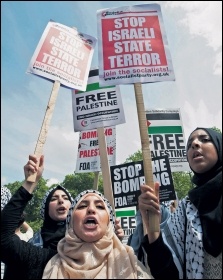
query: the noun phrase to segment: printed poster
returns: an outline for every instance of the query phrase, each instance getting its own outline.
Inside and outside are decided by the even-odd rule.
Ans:
[[[75,172],[77,173],[92,172],[101,171],[100,154],[99,149],[98,136],[97,129],[93,130],[85,131],[80,132],[79,144],[78,148],[78,152],[76,164],[76,168]],[[107,147],[108,161],[109,165],[111,166],[116,164],[116,127],[108,127],[104,129]]]
[[[136,227],[136,217],[135,219],[136,213],[136,208],[134,205],[133,207],[129,207],[117,209],[115,210],[116,214],[116,218],[120,219],[121,225],[124,232],[124,237],[122,241],[123,244],[127,244],[128,239],[131,234],[133,234],[134,231]]]
[[[114,205],[116,209],[126,207],[138,206],[138,198],[141,193],[140,186],[141,185],[145,184],[145,179],[143,167],[143,161],[137,161],[120,165],[112,166],[111,165],[110,170],[114,201]],[[160,187],[159,196],[160,202],[177,199],[176,198],[172,176],[169,163],[167,155],[166,156],[158,157],[152,159],[153,178],[153,182],[159,181]]]
[[[189,165],[187,161],[186,150],[186,144],[180,112],[180,109],[151,109],[146,111],[146,117],[148,125],[148,131],[150,144],[151,158],[161,156],[168,156],[169,161],[172,172],[190,171]]]
[[[29,73],[37,75],[53,81],[59,81],[64,86],[73,89],[86,90],[88,76],[95,46],[97,39],[89,35],[79,32],[75,29],[53,21],[49,21],[44,31],[33,55],[29,64],[27,71]]]
[[[172,62],[161,12],[161,8],[159,4],[141,4],[143,5],[127,6],[97,10],[98,47],[99,63],[99,79],[100,85],[116,85],[121,84],[144,83],[164,81],[174,81],[175,79]]]
[[[99,82],[98,69],[92,69],[89,74],[88,83],[87,88],[85,92],[74,90],[72,92],[72,104],[73,114],[74,132],[95,129],[101,127],[114,126],[120,124],[125,123],[125,119],[122,101],[120,90],[119,86],[114,86],[100,87]]]

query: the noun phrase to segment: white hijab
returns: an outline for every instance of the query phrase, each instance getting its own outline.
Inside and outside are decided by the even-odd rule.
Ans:
[[[58,254],[53,257],[47,264],[44,271],[42,279],[154,279],[150,273],[150,269],[145,267],[137,258],[134,253],[132,247],[122,244],[121,242],[114,232],[112,221],[108,225],[105,235],[98,241],[89,243],[82,240],[74,233],[73,228],[70,224],[63,239],[58,244]],[[90,190],[81,195],[71,208],[72,212],[75,211],[77,205],[84,197],[87,193],[91,192],[104,201],[106,208],[108,203],[108,202],[103,195],[94,190]],[[109,209],[108,213],[112,214]],[[68,220],[73,221],[69,217]]]

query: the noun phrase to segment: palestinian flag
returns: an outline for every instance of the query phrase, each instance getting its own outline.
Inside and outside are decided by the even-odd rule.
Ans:
[[[155,110],[151,110],[153,111],[146,111],[146,116],[148,127],[148,134],[167,134],[171,133],[172,134],[183,133],[182,126],[182,124],[179,111],[175,110],[159,110],[161,111]]]
[[[87,83],[87,87],[85,92],[89,92],[100,89],[107,88],[113,88],[116,86],[110,86],[100,87],[99,84],[99,70],[97,69],[94,69],[90,70],[88,79]],[[75,89],[75,93],[81,93],[84,91],[76,90]]]

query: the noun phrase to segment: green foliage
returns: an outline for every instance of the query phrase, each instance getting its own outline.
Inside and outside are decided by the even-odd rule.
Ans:
[[[10,190],[12,195],[13,195],[20,186],[22,186],[23,182],[17,181],[16,182],[7,184],[5,186]]]
[[[187,195],[189,190],[194,187],[191,181],[192,172],[171,172],[172,176],[174,185],[174,188],[177,193],[178,199],[181,199]]]
[[[74,174],[66,175],[64,180],[62,184],[66,189],[68,189],[72,196],[75,197],[81,192],[88,189],[94,189],[94,184],[95,174],[92,172],[88,172],[90,173],[78,173]],[[98,184],[98,190],[103,193],[102,180],[102,179],[99,175]]]
[[[128,157],[124,163],[135,162],[135,161],[139,161],[143,160],[142,153],[141,149],[140,151],[139,149],[138,151]]]
[[[212,127],[212,129],[220,133],[222,133],[220,129],[216,127]]]

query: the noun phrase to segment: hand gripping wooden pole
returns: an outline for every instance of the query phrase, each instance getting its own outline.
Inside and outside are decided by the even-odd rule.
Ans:
[[[145,183],[154,189],[153,175],[152,166],[151,156],[149,142],[149,138],[148,131],[147,122],[144,105],[142,90],[142,86],[141,83],[135,83],[134,85],[136,102],[137,108],[138,118],[142,148],[143,164],[145,179]],[[150,232],[158,232],[159,230],[159,216],[155,215],[149,211],[148,213],[149,217],[149,226]]]
[[[45,143],[47,135],[49,128],[50,123],[55,105],[59,89],[60,85],[60,83],[59,81],[55,81],[53,86],[51,94],[46,110],[44,120],[43,119],[42,125],[36,145],[34,153],[36,155],[39,157],[41,156],[43,151],[43,147]],[[36,180],[37,172],[30,174],[27,179],[28,182],[35,182]]]

